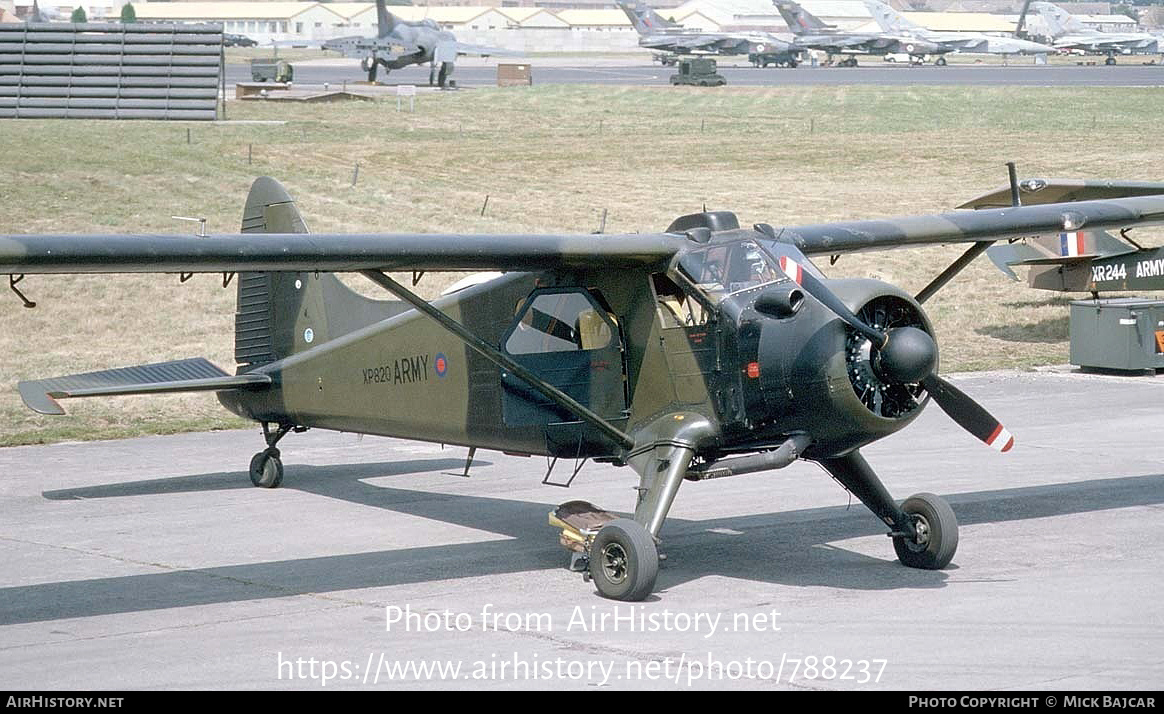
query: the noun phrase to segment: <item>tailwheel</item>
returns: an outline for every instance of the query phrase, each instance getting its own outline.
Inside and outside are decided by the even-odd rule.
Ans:
[[[658,572],[659,557],[654,539],[646,529],[634,520],[626,519],[617,519],[603,526],[598,532],[590,548],[589,573],[602,596],[612,599],[627,601],[638,601],[647,597],[653,590]]]
[[[902,504],[902,511],[911,519],[917,534],[913,539],[904,536],[894,536],[893,541],[896,553],[901,563],[909,567],[932,570],[944,568],[952,560],[958,545],[958,524],[954,513],[946,501],[938,496],[928,493],[920,493],[912,496]]]
[[[278,488],[283,480],[284,470],[280,457],[279,449],[270,448],[254,455],[250,463],[249,473],[252,484],[257,487],[268,488]]]

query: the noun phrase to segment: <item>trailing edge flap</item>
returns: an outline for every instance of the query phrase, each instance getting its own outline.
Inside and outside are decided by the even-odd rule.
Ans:
[[[1042,179],[1034,178],[1018,181],[1021,205],[1032,205],[1144,196],[1164,194],[1164,183],[1133,181],[1105,181],[1070,179]],[[977,209],[1006,208],[1012,206],[1009,184],[974,198],[956,207],[962,209]]]
[[[203,391],[217,391],[248,388],[258,389],[270,386],[273,380],[268,374],[250,373],[231,375],[204,358],[193,358],[181,360],[98,371],[39,380],[19,382],[18,386],[22,399],[28,407],[42,414],[61,415],[65,413],[55,400],[61,398]]]

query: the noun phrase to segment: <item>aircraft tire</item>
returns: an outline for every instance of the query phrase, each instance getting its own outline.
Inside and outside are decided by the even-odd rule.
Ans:
[[[1105,59],[1105,65],[1111,66],[1117,64],[1117,60],[1113,57],[1110,56]]]
[[[903,537],[894,537],[893,542],[897,557],[904,566],[930,570],[943,569],[952,559],[958,546],[958,524],[954,513],[946,501],[938,496],[930,493],[919,493],[908,498],[902,505],[902,510],[912,518],[923,542],[909,541]]]
[[[935,65],[938,66],[946,66],[947,64],[947,60],[943,57],[938,57],[935,61]]]
[[[590,549],[589,568],[590,575],[600,594],[611,599],[626,601],[639,601],[650,595],[654,588],[658,572],[659,559],[654,539],[643,526],[631,519],[616,519],[603,526],[595,537]]]
[[[249,470],[250,480],[254,486],[264,488],[278,488],[283,480],[284,470],[278,451],[273,449],[256,453],[251,460]]]

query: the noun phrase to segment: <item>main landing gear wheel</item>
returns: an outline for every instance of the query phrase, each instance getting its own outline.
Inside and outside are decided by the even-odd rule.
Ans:
[[[935,61],[935,65],[938,66],[946,66],[947,64],[947,60],[943,57],[938,57]]]
[[[920,493],[912,496],[902,504],[902,509],[911,519],[917,532],[916,539],[908,539],[903,536],[896,536],[893,540],[895,551],[901,563],[909,567],[932,570],[944,568],[952,560],[958,545],[958,524],[954,513],[946,501],[932,493]]]
[[[654,539],[643,526],[631,519],[617,519],[602,527],[595,537],[590,549],[589,572],[601,595],[611,599],[627,601],[638,601],[647,597],[653,590],[658,572],[659,557]]]
[[[252,484],[257,487],[268,488],[278,488],[283,480],[284,470],[280,457],[280,453],[278,449],[271,448],[255,454],[250,463],[249,473]]]

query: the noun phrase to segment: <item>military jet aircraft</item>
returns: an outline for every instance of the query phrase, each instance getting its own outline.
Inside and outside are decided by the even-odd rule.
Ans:
[[[336,38],[323,43],[322,48],[340,52],[348,57],[361,58],[361,68],[367,73],[368,82],[375,82],[380,66],[387,72],[416,64],[430,64],[429,84],[445,87],[457,56],[469,54],[484,56],[518,54],[507,50],[460,43],[451,31],[442,30],[434,20],[426,19],[416,22],[403,21],[388,11],[384,0],[376,0],[378,29],[376,37],[352,37]]]
[[[243,210],[241,233],[232,235],[0,235],[0,273],[9,274],[12,290],[25,275],[63,273],[237,273],[236,366],[232,373],[199,358],[20,382],[26,404],[44,414],[62,414],[58,399],[89,396],[214,390],[224,407],[261,425],[267,447],[253,456],[248,473],[255,486],[277,487],[284,478],[278,443],[290,433],[315,428],[384,435],[471,447],[548,457],[629,466],[639,477],[633,518],[615,518],[577,501],[556,510],[553,517],[603,597],[634,601],[650,595],[657,577],[661,528],[681,483],[780,469],[801,458],[818,463],[883,521],[901,563],[923,569],[943,569],[956,554],[958,522],[945,500],[925,492],[896,503],[861,452],[863,446],[908,426],[931,399],[972,435],[1001,452],[1011,448],[1014,438],[986,410],[937,374],[938,349],[921,304],[994,240],[1046,237],[1080,226],[1103,231],[1164,222],[1164,194],[779,228],[761,223],[746,228],[728,211],[683,215],[660,233],[615,235],[309,234],[305,223],[283,186],[265,176],[254,181]],[[975,244],[916,296],[872,279],[829,280],[810,258],[878,248],[957,242]],[[428,303],[385,271],[508,270],[466,282],[455,291]],[[359,273],[396,299],[363,298],[340,282],[334,272]]]
[[[1022,54],[1045,54],[1054,52],[1055,48],[1038,43],[1014,37],[1003,37],[973,32],[952,32],[928,30],[912,22],[888,5],[878,0],[865,0],[866,5],[874,19],[882,30],[900,36],[912,37],[934,43],[946,50],[974,54],[997,54],[1001,55]],[[941,66],[947,62],[940,56],[935,62]]]
[[[835,55],[849,55],[837,64],[840,66],[857,67],[856,54],[886,55],[891,54],[907,54],[913,62],[922,62],[927,55],[939,55],[951,51],[934,42],[894,32],[883,32],[875,33],[838,31],[835,26],[827,24],[792,0],[772,0],[795,37],[795,44],[800,47],[827,52],[831,58]]]
[[[1164,290],[1164,248],[1142,246],[1125,230],[1118,237],[1106,231],[1082,230],[1075,228],[1053,236],[1033,237],[993,246],[986,251],[989,258],[1005,274],[1016,281],[1020,279],[1013,269],[1017,266],[1028,267],[1027,282],[1031,288],[1062,292],[1089,292],[1096,296],[1101,292],[1147,290]],[[1146,182],[1141,183],[1030,178],[1018,182],[1020,201],[1025,205],[1056,203],[1123,196],[1164,194],[1164,183]],[[1010,205],[1010,188],[1002,187],[965,202],[958,208],[987,209]]]
[[[698,53],[725,55],[748,55],[759,59],[762,64],[776,63],[793,67],[797,66],[798,50],[790,43],[770,33],[754,32],[713,33],[687,29],[658,15],[652,8],[640,0],[620,0],[616,3],[624,12],[640,36],[639,46],[675,55]]]
[[[1050,37],[1050,44],[1061,50],[1081,50],[1088,53],[1108,55],[1104,64],[1111,65],[1117,64],[1116,55],[1133,53],[1148,54],[1156,53],[1159,49],[1159,39],[1153,35],[1144,32],[1126,33],[1111,33],[1089,28],[1065,10],[1050,2],[1033,2],[1030,6],[1037,11]]]

